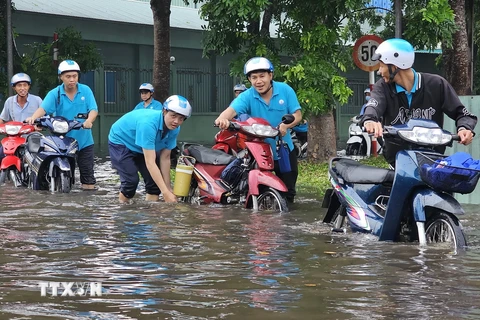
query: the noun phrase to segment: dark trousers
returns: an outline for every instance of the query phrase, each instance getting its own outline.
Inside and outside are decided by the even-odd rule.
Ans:
[[[94,145],[91,145],[78,151],[76,154],[77,165],[79,169],[80,173],[80,182],[83,184],[88,184],[92,185],[96,183],[96,180],[94,174]]]
[[[131,198],[135,195],[139,182],[138,171],[142,176],[145,183],[146,194],[158,195],[160,194],[160,190],[152,178],[146,166],[145,159],[143,154],[134,152],[122,145],[114,144],[108,141],[109,152],[113,168],[116,169],[120,177],[120,192],[127,198]]]
[[[292,203],[294,202],[294,198],[296,194],[296,183],[298,175],[298,162],[297,157],[294,151],[289,151],[289,158],[291,167],[291,171],[286,173],[281,173],[279,167],[278,161],[275,161],[274,165],[274,169],[275,173],[285,184],[288,190],[286,194],[286,198],[288,202]]]

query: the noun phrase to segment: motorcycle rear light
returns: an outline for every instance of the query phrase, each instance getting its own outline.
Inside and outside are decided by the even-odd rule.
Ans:
[[[5,130],[8,135],[17,135],[22,127],[23,126],[15,125],[5,125]]]

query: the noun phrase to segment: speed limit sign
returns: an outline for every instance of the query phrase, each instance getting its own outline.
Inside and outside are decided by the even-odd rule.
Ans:
[[[375,35],[366,35],[359,38],[355,43],[353,50],[353,59],[357,67],[363,70],[368,72],[377,70],[379,67],[379,61],[373,61],[372,57],[378,47],[383,41],[381,38]]]

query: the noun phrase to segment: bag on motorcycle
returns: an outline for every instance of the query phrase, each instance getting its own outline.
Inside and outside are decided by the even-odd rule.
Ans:
[[[290,151],[288,146],[285,142],[284,144],[281,138],[277,143],[277,151],[279,167],[281,173],[286,173],[291,171],[291,168],[289,156]]]
[[[475,188],[480,176],[480,166],[478,160],[473,160],[468,153],[460,152],[448,157],[436,161],[430,164],[423,164],[420,169],[421,179],[434,188],[437,189],[448,192],[455,192],[464,194],[471,193]]]
[[[242,159],[237,158],[229,164],[227,166],[222,172],[220,176],[221,179],[228,184],[232,186],[236,184],[241,177],[241,175],[243,171],[242,164]]]

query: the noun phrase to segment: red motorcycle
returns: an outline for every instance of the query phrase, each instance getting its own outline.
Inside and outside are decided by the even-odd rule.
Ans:
[[[278,129],[272,127],[266,120],[259,118],[250,118],[245,121],[231,121],[228,130],[222,130],[219,134],[229,135],[223,131],[231,131],[235,135],[243,135],[239,146],[237,141],[228,146],[237,153],[233,156],[222,150],[213,149],[198,145],[190,145],[183,153],[182,159],[187,166],[193,166],[193,175],[188,196],[183,197],[183,201],[194,204],[207,204],[211,203],[232,204],[240,203],[255,210],[288,211],[284,194],[287,190],[284,182],[273,173],[274,165],[274,160],[270,143],[264,142],[265,138],[275,138],[279,133]],[[282,119],[282,123],[288,124],[294,121],[294,117],[286,114]]]
[[[0,134],[7,135],[1,141],[1,143],[5,156],[2,160],[0,166],[0,184],[5,183],[7,177],[13,182],[16,187],[22,186],[24,181],[25,181],[22,163],[24,152],[24,147],[26,140],[25,135],[34,131],[35,131],[35,126],[16,121],[11,121],[0,125]]]

